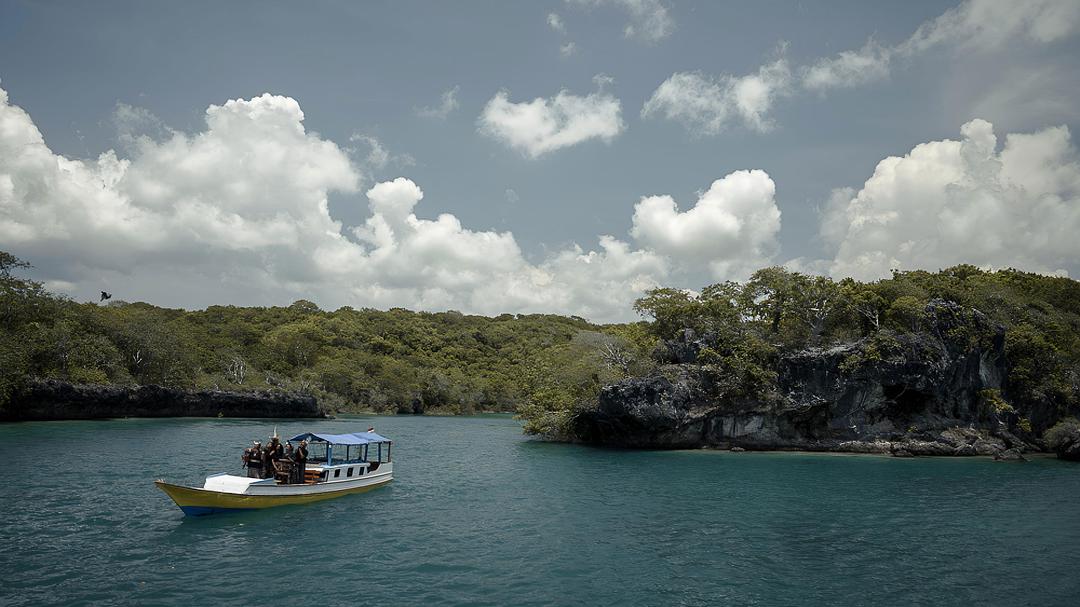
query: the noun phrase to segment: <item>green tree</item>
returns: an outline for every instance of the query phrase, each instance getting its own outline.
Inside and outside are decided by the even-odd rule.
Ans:
[[[275,328],[264,337],[262,346],[267,354],[269,368],[288,373],[310,366],[315,363],[320,349],[327,341],[327,336],[315,322],[307,320],[296,323],[292,323]]]

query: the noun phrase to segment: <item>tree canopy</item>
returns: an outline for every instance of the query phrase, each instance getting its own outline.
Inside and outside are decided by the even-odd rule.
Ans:
[[[76,302],[48,293],[40,283],[23,277],[29,266],[8,253],[0,253],[0,407],[20,384],[32,378],[52,378],[84,383],[153,384],[192,389],[283,390],[310,392],[337,410],[473,412],[483,410],[513,411],[524,401],[527,378],[534,375],[540,354],[548,350],[553,359],[579,335],[607,331],[578,318],[539,314],[481,317],[451,311],[438,313],[344,308],[326,312],[310,301],[300,300],[286,307],[212,306],[204,310],[187,311],[116,300],[103,305]]]

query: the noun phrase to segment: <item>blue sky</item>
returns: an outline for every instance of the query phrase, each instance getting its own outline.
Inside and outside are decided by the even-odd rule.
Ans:
[[[13,185],[0,191],[0,246],[30,260],[50,286],[82,299],[101,289],[163,305],[199,307],[213,303],[280,304],[303,296],[331,309],[340,305],[460,310],[480,313],[552,311],[608,320],[632,318],[630,303],[643,289],[660,284],[694,288],[719,280],[744,278],[757,266],[781,263],[805,271],[872,279],[894,267],[935,269],[960,262],[1076,275],[1080,252],[1066,235],[1080,226],[1080,172],[1071,132],[1078,123],[1080,9],[1075,2],[660,2],[649,0],[572,0],[564,2],[37,3],[0,1],[0,87],[8,96],[0,110],[0,177]],[[208,124],[208,107],[240,103],[219,113],[216,126]]]

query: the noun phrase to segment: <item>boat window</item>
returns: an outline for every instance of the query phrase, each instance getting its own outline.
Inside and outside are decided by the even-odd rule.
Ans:
[[[341,468],[337,469],[335,469],[334,473],[334,477],[336,478],[340,477]]]
[[[313,463],[327,461],[328,449],[328,444],[313,442],[309,446],[308,462]]]
[[[352,477],[354,472],[354,468],[353,467],[349,467],[347,470],[347,477]]]

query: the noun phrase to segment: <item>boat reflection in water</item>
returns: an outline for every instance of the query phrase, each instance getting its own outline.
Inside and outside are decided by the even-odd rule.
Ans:
[[[291,442],[308,441],[310,450],[303,478],[290,469],[292,462],[282,460],[275,463],[273,476],[269,478],[253,478],[223,473],[208,476],[201,488],[170,484],[161,479],[154,482],[188,515],[198,516],[216,513],[309,503],[367,491],[384,485],[392,481],[391,440],[372,431],[341,434],[305,433],[292,437]]]

